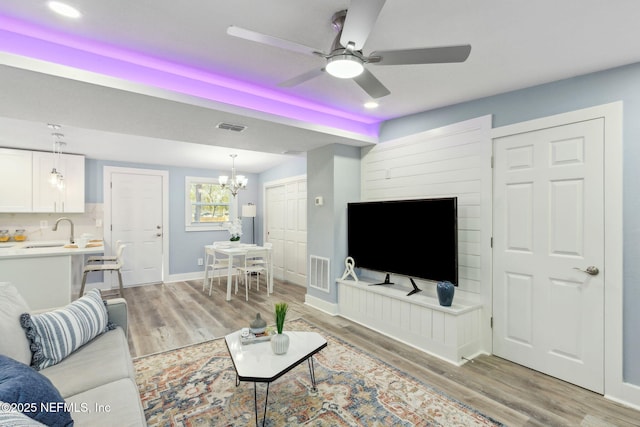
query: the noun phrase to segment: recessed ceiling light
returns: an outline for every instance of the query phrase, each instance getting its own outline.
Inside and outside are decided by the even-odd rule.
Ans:
[[[78,18],[82,15],[77,9],[67,4],[61,2],[55,1],[49,1],[48,6],[51,10],[60,15],[71,18]]]
[[[369,101],[364,104],[364,107],[367,109],[374,109],[378,107],[379,105],[377,102],[373,101]]]

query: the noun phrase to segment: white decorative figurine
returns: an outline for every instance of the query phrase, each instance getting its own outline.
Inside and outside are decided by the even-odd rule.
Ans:
[[[341,280],[344,280],[351,275],[354,281],[359,282],[354,270],[355,264],[355,260],[351,257],[347,257],[345,260],[345,268],[346,266],[344,273],[341,278]]]

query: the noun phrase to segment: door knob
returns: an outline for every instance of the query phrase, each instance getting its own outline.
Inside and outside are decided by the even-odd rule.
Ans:
[[[597,267],[593,266],[589,266],[584,270],[577,267],[574,267],[575,270],[581,271],[585,273],[590,275],[595,276],[599,274],[599,270]]]
[[[161,233],[157,233],[156,235],[157,237],[161,237],[163,235]]]
[[[159,225],[156,226],[157,229],[161,229],[161,226]]]

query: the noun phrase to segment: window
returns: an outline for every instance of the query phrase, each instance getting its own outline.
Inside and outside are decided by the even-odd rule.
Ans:
[[[235,218],[235,213],[237,210],[237,200],[233,198],[228,190],[223,190],[215,178],[186,177],[185,218],[186,231],[199,231],[226,230],[225,224],[232,218]]]

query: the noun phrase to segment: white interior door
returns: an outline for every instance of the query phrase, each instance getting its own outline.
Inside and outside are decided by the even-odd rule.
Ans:
[[[280,280],[284,280],[284,264],[285,230],[284,224],[285,214],[285,197],[284,186],[267,187],[265,194],[266,210],[265,214],[266,232],[266,241],[272,243],[273,277]]]
[[[604,387],[604,219],[604,119],[585,121],[494,139],[494,192],[493,353],[499,356],[602,394]],[[590,265],[602,271],[594,275],[583,272]]]
[[[286,281],[302,285],[306,285],[307,249],[307,203],[306,180],[301,180],[285,184],[286,204],[285,231],[285,261],[284,272]]]
[[[268,183],[265,189],[265,239],[273,244],[273,256],[274,278],[306,286],[307,252],[307,205],[306,177],[301,176],[275,183]]]
[[[127,245],[123,253],[124,263],[122,271],[125,286],[163,282],[163,176],[150,174],[124,173],[111,173],[111,244],[113,248],[119,239]]]

